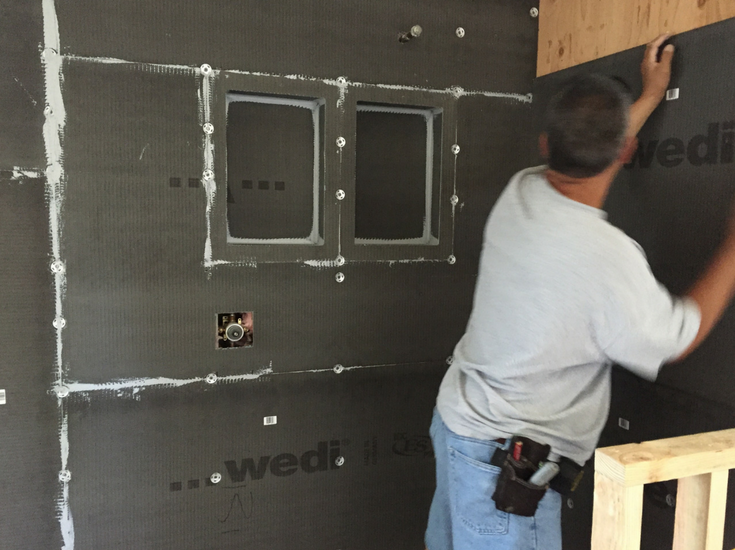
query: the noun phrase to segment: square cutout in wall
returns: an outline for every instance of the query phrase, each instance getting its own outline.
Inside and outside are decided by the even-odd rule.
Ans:
[[[284,244],[323,245],[322,215],[322,137],[324,100],[320,99],[296,98],[232,92],[226,94],[227,116],[227,244]]]
[[[216,349],[223,349],[249,347],[253,346],[254,336],[254,319],[253,312],[234,312],[230,313],[217,313]]]
[[[357,103],[356,125],[355,208],[355,243],[362,245],[439,245],[439,201],[441,182],[441,134],[442,110],[437,108],[425,108],[366,103]]]

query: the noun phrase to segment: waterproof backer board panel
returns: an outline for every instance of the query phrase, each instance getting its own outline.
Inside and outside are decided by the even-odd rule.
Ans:
[[[630,167],[624,169],[611,191],[606,207],[611,222],[624,230],[643,247],[655,276],[674,293],[684,293],[703,270],[720,242],[735,194],[735,87],[731,84],[735,66],[734,57],[712,53],[735,46],[735,18],[674,37],[676,51],[670,88],[679,90],[678,99],[663,101],[639,134],[639,151]],[[735,392],[735,375],[732,368],[735,357],[735,308],[729,308],[716,328],[700,348],[684,361],[664,368],[659,379],[661,383],[729,405]],[[622,77],[638,95],[641,89],[639,70],[643,47],[631,50],[537,79],[536,83],[537,113],[541,114],[550,96],[566,79],[581,72],[592,71]]]
[[[0,405],[0,482],[3,505],[0,515],[0,546],[4,548],[60,548],[60,535],[54,521],[58,482],[59,458],[58,415],[56,399],[46,392],[53,382],[54,337],[50,314],[53,302],[48,256],[48,214],[45,205],[45,183],[43,179],[11,180],[0,177],[0,230],[3,240],[0,253],[0,386],[5,392],[5,403]]]
[[[527,14],[533,2],[391,3],[383,0],[352,6],[288,0],[277,9],[254,2],[164,2],[150,8],[128,0],[113,4],[43,1],[44,22],[35,16],[10,37],[35,36],[52,46],[35,78],[55,108],[36,140],[22,138],[29,159],[41,153],[36,169],[49,165],[51,217],[37,199],[24,201],[44,259],[27,280],[35,299],[48,295],[37,321],[49,343],[48,357],[33,358],[24,338],[11,338],[0,353],[33,360],[31,366],[14,366],[0,415],[17,405],[21,377],[39,368],[21,421],[2,425],[21,452],[0,445],[0,464],[11,477],[28,466],[37,477],[8,482],[18,514],[2,509],[0,523],[12,547],[55,548],[80,548],[171,547],[183,550],[218,548],[308,548],[411,548],[421,546],[435,476],[426,435],[439,381],[469,315],[484,223],[494,201],[514,172],[527,166],[532,143],[530,95],[536,45],[536,21]],[[318,132],[324,138],[319,166],[319,229],[324,244],[228,243],[227,95],[323,99]],[[435,139],[431,230],[440,243],[423,245],[360,245],[354,241],[358,102],[442,111]],[[252,347],[216,349],[217,313],[252,312],[256,328]],[[253,192],[291,192],[290,180],[253,176]],[[49,235],[66,271],[49,280]],[[419,22],[427,30],[421,40],[400,45],[397,36]],[[224,482],[244,474],[250,492],[228,494]],[[56,350],[49,324],[55,314],[65,321]],[[21,257],[11,233],[0,233],[1,249]],[[346,461],[339,469],[318,469],[338,449]],[[51,438],[36,449],[29,418]],[[13,125],[0,127],[1,143],[15,138]],[[0,329],[14,335],[18,323],[15,314]],[[11,13],[22,14],[26,3],[11,0]],[[216,471],[225,477],[216,487],[205,481]],[[60,468],[69,468],[69,482],[60,482]],[[51,390],[71,392],[59,401]],[[52,386],[59,373],[65,388]]]
[[[434,460],[428,431],[436,392],[446,366],[442,363],[401,369],[383,368],[285,376],[266,376],[256,381],[210,386],[204,383],[182,388],[155,388],[75,395],[70,406],[70,469],[75,473],[70,498],[75,503],[76,549],[115,548],[163,549],[200,548],[351,548],[358,550],[381,548],[409,548],[421,542],[434,486]],[[210,481],[214,472],[223,477],[216,485]],[[276,417],[276,424],[264,425],[264,418]]]
[[[735,47],[735,19],[678,35],[669,96],[679,98],[664,100],[639,134],[640,149],[633,164],[621,172],[612,188],[605,207],[611,221],[642,245],[655,276],[674,293],[684,292],[704,268],[720,241],[735,192],[735,167],[730,157],[729,121],[735,120],[735,90],[730,83],[735,65],[730,57],[712,54],[729,44]],[[613,371],[613,399],[609,421],[599,445],[607,446],[730,428],[735,425],[732,395],[735,390],[735,378],[732,367],[735,355],[732,333],[735,328],[735,316],[731,307],[703,346],[683,362],[664,366],[656,385],[645,382],[622,370]],[[536,79],[534,89],[536,125],[540,130],[544,110],[550,98],[570,78],[583,72],[595,72],[623,78],[637,96],[641,89],[639,68],[644,48],[637,48]],[[665,499],[675,497],[676,482],[648,486],[644,491],[642,550],[664,550],[672,547],[674,510]],[[589,478],[574,497],[574,509],[564,508],[564,550],[582,550],[589,548],[593,486]],[[731,479],[724,547],[735,547],[735,491]],[[619,418],[627,422],[628,430],[618,427]]]

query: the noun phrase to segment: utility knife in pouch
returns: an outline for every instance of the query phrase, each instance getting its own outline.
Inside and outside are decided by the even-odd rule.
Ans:
[[[527,482],[538,469],[540,462],[546,460],[550,451],[550,447],[521,436],[516,436],[511,439],[510,450],[514,449],[517,443],[522,444],[522,453],[518,460],[514,460],[511,450],[506,454],[493,498],[497,509],[512,514],[529,517],[535,515],[538,504],[545,494],[549,486],[538,486]]]

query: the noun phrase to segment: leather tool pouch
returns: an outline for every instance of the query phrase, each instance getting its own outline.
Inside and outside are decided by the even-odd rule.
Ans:
[[[547,485],[541,487],[528,483],[529,478],[538,470],[539,463],[547,458],[550,451],[550,446],[539,444],[529,439],[517,436],[512,438],[509,450],[506,455],[501,467],[501,471],[493,498],[497,509],[512,514],[529,517],[535,515],[539,503],[545,494],[549,486]],[[524,443],[519,461],[513,458],[513,450],[517,441]]]

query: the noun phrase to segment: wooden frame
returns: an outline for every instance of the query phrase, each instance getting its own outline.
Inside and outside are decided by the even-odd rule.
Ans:
[[[591,550],[640,550],[643,497],[643,485],[650,483],[679,479],[673,550],[721,550],[723,545],[726,500],[729,470],[735,467],[735,429],[598,449],[595,455],[595,488]]]

